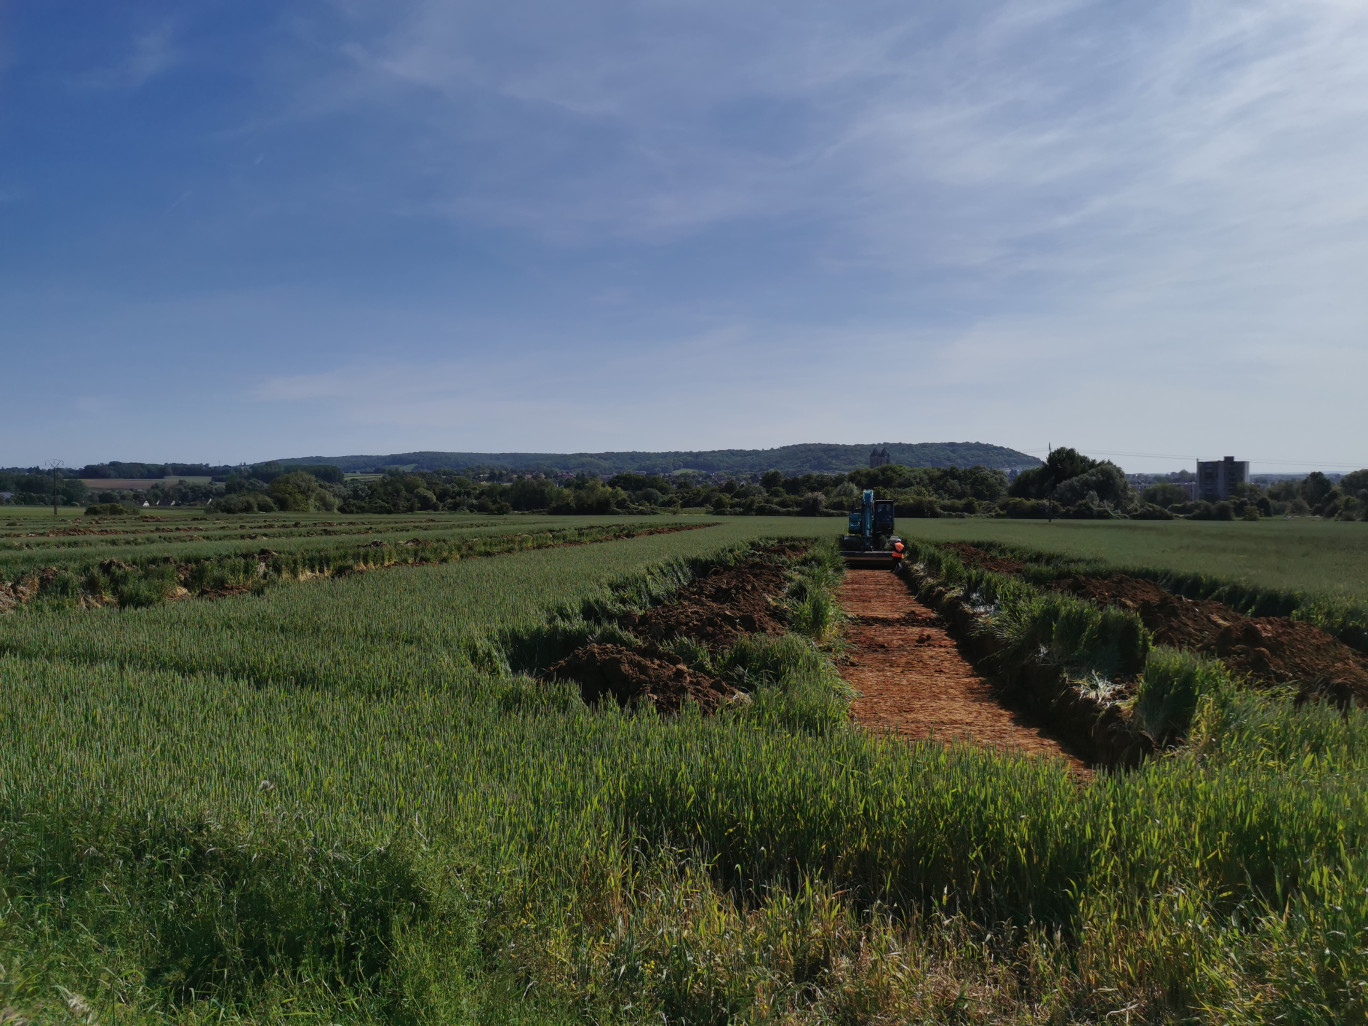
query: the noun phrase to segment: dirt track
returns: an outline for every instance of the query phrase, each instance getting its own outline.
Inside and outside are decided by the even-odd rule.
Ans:
[[[1030,754],[1062,757],[1081,770],[1084,764],[1065,751],[1056,740],[998,702],[990,687],[961,655],[939,615],[916,599],[901,578],[887,571],[849,571],[840,590],[840,601],[851,622],[845,635],[851,647],[839,665],[844,678],[862,695],[852,704],[853,719],[872,730],[891,730],[914,740],[932,737],[945,741],[961,739],[977,745],[1005,748]]]

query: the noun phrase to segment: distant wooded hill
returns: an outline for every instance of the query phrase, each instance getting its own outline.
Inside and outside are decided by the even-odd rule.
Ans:
[[[977,465],[1004,470],[1040,466],[1041,460],[1007,447],[975,442],[948,442],[944,443],[882,443],[862,445],[812,443],[791,445],[770,449],[736,449],[667,452],[531,453],[415,452],[385,455],[328,457],[320,456],[277,460],[281,466],[327,464],[352,473],[378,472],[390,469],[427,470],[480,468],[610,475],[627,472],[663,474],[686,470],[727,474],[754,474],[776,469],[787,475],[810,473],[844,473],[867,465],[871,449],[887,449],[891,462],[911,467],[968,467]]]

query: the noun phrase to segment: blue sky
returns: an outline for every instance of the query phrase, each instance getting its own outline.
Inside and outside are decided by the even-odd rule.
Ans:
[[[1368,172],[1368,7],[1359,0],[924,2],[473,3],[393,0],[140,2],[12,0],[0,4],[0,343],[5,371],[0,464],[117,459],[231,461],[419,449],[551,451],[775,446],[800,441],[989,441],[1034,451],[1054,442],[1115,456],[1129,470],[1173,469],[1195,456],[1254,458],[1257,469],[1368,464]]]

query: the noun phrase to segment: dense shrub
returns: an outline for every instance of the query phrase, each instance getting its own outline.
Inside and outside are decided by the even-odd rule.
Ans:
[[[1186,501],[1186,491],[1181,485],[1171,482],[1159,482],[1144,488],[1143,497],[1144,502],[1166,508],[1179,505]]]
[[[262,512],[276,512],[276,506],[272,499],[264,493],[250,492],[229,494],[215,500],[211,507],[214,511],[234,515]]]
[[[914,518],[935,518],[941,516],[941,511],[935,499],[928,496],[920,496],[895,504],[895,516]]]
[[[294,472],[281,475],[271,482],[269,489],[270,499],[277,509],[289,512],[332,511],[337,509],[337,500],[332,492],[310,473]],[[434,498],[431,504],[423,508],[431,508],[436,503]],[[262,508],[258,499],[258,509]]]
[[[1018,497],[1013,497],[1006,500],[1002,507],[1004,515],[1015,518],[1045,519],[1052,512],[1051,504],[1045,501]],[[1054,510],[1055,515],[1058,515],[1058,511]]]
[[[1231,521],[1235,519],[1234,508],[1232,504],[1228,501],[1223,500],[1213,504],[1210,508],[1210,518],[1214,520],[1223,521]]]
[[[1130,518],[1140,520],[1175,520],[1175,515],[1167,509],[1148,501],[1145,505],[1130,513]]]
[[[1121,504],[1131,498],[1132,492],[1122,469],[1109,462],[1103,462],[1085,472],[1060,483],[1054,491],[1054,498],[1063,505],[1070,506],[1088,500],[1090,496],[1093,503],[1102,502]]]

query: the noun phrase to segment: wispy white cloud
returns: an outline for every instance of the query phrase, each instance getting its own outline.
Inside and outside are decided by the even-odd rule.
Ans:
[[[82,88],[129,91],[135,91],[176,66],[182,59],[182,52],[177,40],[177,23],[168,21],[136,34],[120,58],[115,63],[88,71],[76,79],[76,84]]]
[[[1368,7],[1359,0],[1174,0],[1121,4],[1098,0],[824,3],[817,0],[534,3],[529,0],[335,0],[250,26],[231,58],[252,81],[229,103],[240,130],[209,145],[272,159],[226,184],[191,166],[164,191],[167,200],[194,191],[195,237],[183,237],[187,267],[219,245],[243,261],[226,270],[250,280],[255,259],[299,289],[233,329],[272,353],[271,366],[325,370],[264,377],[244,399],[268,421],[294,407],[421,448],[425,430],[488,436],[482,447],[777,444],[799,437],[1069,439],[1071,422],[1111,449],[1219,450],[1242,438],[1273,456],[1287,434],[1297,455],[1362,435],[1352,391],[1364,374],[1368,222]],[[101,81],[132,89],[165,73],[199,42],[187,25],[146,35]],[[841,403],[850,367],[887,379],[888,402]],[[180,319],[181,336],[227,316]],[[1289,422],[1250,416],[1253,409],[1289,410]],[[145,337],[148,314],[127,335]]]
[[[1268,0],[1240,6],[1170,2],[1121,8],[1091,0],[1043,4],[971,3],[953,8],[888,6],[867,13],[819,4],[621,5],[459,5],[423,0],[380,22],[367,4],[335,77],[314,78],[295,95],[300,110],[381,114],[413,129],[403,166],[420,169],[431,213],[469,221],[491,221],[560,241],[601,244],[605,238],[662,243],[729,224],[801,220],[821,227],[829,260],[873,267],[951,267],[984,274],[1111,272],[1123,277],[1176,258],[1226,260],[1259,249],[1278,256],[1290,229],[1316,240],[1365,215],[1368,196],[1356,172],[1368,155],[1368,7],[1330,0]]]

